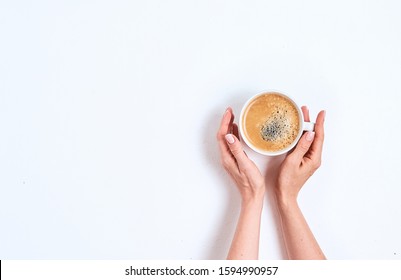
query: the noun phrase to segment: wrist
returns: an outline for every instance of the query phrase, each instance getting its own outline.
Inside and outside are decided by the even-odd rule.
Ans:
[[[242,203],[241,205],[244,209],[244,207],[249,208],[251,207],[262,208],[263,204],[264,196],[264,191],[260,191],[251,195],[246,195],[242,196]]]
[[[275,192],[275,194],[277,205],[279,208],[279,210],[285,210],[298,205],[297,202],[297,195],[292,194],[288,194],[281,191],[280,190],[278,187]]]

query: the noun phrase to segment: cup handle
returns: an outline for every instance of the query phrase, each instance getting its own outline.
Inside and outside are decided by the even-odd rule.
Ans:
[[[315,123],[311,122],[304,122],[304,126],[303,130],[306,131],[314,131],[314,129]]]

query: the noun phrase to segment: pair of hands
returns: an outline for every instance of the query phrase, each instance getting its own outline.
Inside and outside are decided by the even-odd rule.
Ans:
[[[321,111],[317,117],[314,132],[307,132],[303,134],[296,146],[285,158],[278,171],[275,191],[278,209],[281,220],[281,226],[287,253],[289,259],[325,259],[325,256],[308,225],[297,203],[298,194],[304,184],[320,166],[324,136],[324,124],[325,112]],[[258,259],[259,247],[261,217],[265,188],[265,179],[256,165],[245,153],[239,140],[238,127],[234,120],[232,109],[228,108],[224,114],[217,136],[221,155],[221,160],[224,167],[236,183],[242,198],[241,210],[237,226],[227,258],[232,259]],[[310,121],[308,108],[304,106],[302,110],[305,121]]]
[[[300,139],[293,151],[288,154],[279,169],[277,182],[275,190],[277,199],[284,203],[291,201],[296,201],[299,192],[304,184],[320,166],[321,162],[322,150],[324,138],[324,125],[325,111],[321,111],[317,117],[314,132],[306,132]],[[256,199],[263,199],[265,188],[265,179],[256,165],[245,153],[239,140],[238,126],[234,121],[234,115],[232,109],[228,108],[224,114],[217,135],[221,157],[222,165],[234,180],[240,192],[243,202],[245,202]],[[310,122],[309,109],[303,105],[302,110],[305,121]]]

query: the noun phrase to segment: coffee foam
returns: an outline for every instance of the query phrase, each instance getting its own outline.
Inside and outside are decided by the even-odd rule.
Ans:
[[[298,134],[300,127],[300,123],[298,111],[294,104],[284,96],[274,93],[270,93],[256,97],[247,107],[244,116],[243,128],[245,135],[252,145],[261,150],[272,152],[280,151],[286,148],[294,142]]]
[[[260,129],[261,136],[265,141],[278,142],[286,142],[286,138],[291,140],[295,133],[296,129],[299,125],[294,125],[287,116],[288,110],[280,108],[277,105],[276,109],[271,116],[267,118],[267,119]]]

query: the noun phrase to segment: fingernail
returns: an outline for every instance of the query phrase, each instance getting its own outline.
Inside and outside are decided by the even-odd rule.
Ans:
[[[326,114],[326,110],[323,110],[323,121],[325,121]]]
[[[225,134],[225,138],[226,140],[229,144],[233,144],[235,140],[233,136],[231,134],[227,134],[226,136]]]
[[[306,140],[310,142],[313,141],[315,134],[315,132],[309,131],[308,133],[307,131]]]

